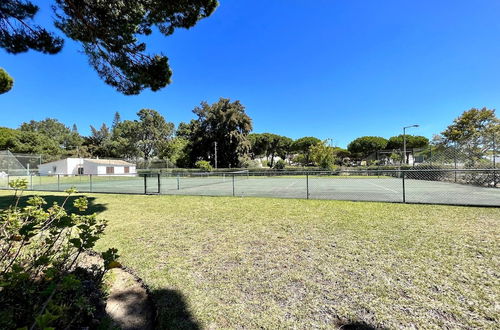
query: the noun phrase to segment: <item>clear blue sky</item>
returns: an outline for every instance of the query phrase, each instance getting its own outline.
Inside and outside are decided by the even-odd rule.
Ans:
[[[312,135],[322,138],[333,138],[336,145],[344,146],[356,137],[364,135],[390,136],[400,134],[402,126],[416,123],[422,126],[412,132],[430,137],[440,132],[463,111],[473,107],[496,108],[500,103],[500,0],[467,1],[393,0],[375,1],[315,0],[220,0],[220,6],[214,14],[189,30],[178,30],[172,37],[154,36],[149,40],[151,51],[163,51],[169,58],[174,73],[172,85],[156,93],[147,91],[138,96],[123,96],[102,82],[88,65],[77,44],[67,41],[63,52],[57,55],[45,55],[34,52],[18,55],[10,55],[0,49],[0,63],[15,79],[15,87],[10,93],[0,95],[1,126],[17,127],[24,121],[54,117],[69,125],[76,123],[82,134],[88,134],[90,124],[110,123],[115,111],[119,111],[124,119],[135,119],[135,113],[142,108],[154,108],[175,124],[194,118],[191,110],[203,100],[212,102],[221,97],[241,100],[253,120],[255,132],[271,132],[295,138]],[[36,21],[48,26],[52,14],[46,1],[38,0],[42,9]]]

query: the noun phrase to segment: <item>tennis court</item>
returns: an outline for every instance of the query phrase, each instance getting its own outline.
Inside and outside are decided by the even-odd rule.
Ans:
[[[255,197],[303,198],[339,200],[421,203],[490,206],[500,206],[500,188],[441,181],[408,179],[386,175],[358,176],[334,175],[250,175],[246,172],[235,172],[233,173],[195,173],[176,175],[116,176],[54,176],[50,177],[36,176],[28,177],[30,190],[61,191],[73,187],[82,192],[188,195]],[[0,178],[0,187],[7,187],[7,179]]]

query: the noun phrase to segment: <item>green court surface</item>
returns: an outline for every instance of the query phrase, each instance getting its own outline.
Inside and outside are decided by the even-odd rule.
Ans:
[[[194,195],[217,196],[302,198],[340,200],[422,203],[491,206],[500,206],[500,188],[491,188],[446,182],[406,179],[403,195],[403,181],[399,178],[368,176],[288,176],[234,176],[213,175],[196,177],[188,176],[160,176],[139,177],[135,176],[90,176],[60,177],[46,177],[34,176],[29,179],[29,190],[63,191],[74,186],[79,192],[92,192],[149,194]],[[0,187],[7,188],[7,182],[6,178],[0,178]]]

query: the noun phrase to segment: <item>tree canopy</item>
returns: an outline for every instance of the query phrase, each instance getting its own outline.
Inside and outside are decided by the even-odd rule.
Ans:
[[[386,148],[388,142],[386,138],[375,136],[364,136],[358,138],[354,140],[349,144],[347,148],[350,153],[357,156],[361,158],[366,157],[372,153]]]
[[[406,135],[406,149],[417,148],[423,148],[429,145],[429,139],[423,136]],[[386,149],[398,149],[402,150],[404,143],[404,139],[403,135],[397,135],[399,136],[394,136],[389,139],[387,144]]]
[[[311,160],[319,167],[325,170],[332,170],[334,166],[335,156],[334,152],[334,148],[328,145],[326,140],[320,142],[315,145],[310,147]]]
[[[218,101],[211,105],[206,102],[202,102],[200,106],[195,108],[192,112],[198,117],[187,124],[182,124],[183,134],[189,141],[189,162],[192,167],[197,160],[209,160],[214,162],[214,143],[217,142],[217,151],[218,167],[238,167],[240,158],[248,154],[250,149],[250,143],[248,139],[248,135],[252,129],[252,121],[245,111],[245,107],[238,101],[231,102],[229,99],[221,98]]]
[[[20,127],[20,131],[28,132],[37,133],[49,140],[56,142],[58,146],[64,150],[73,150],[82,145],[83,140],[79,134],[60,122],[56,119],[52,118],[49,118],[39,121],[32,120],[29,122],[22,123]]]
[[[291,147],[292,151],[297,153],[301,155],[303,155],[305,165],[308,165],[310,161],[310,148],[315,145],[316,145],[321,142],[321,140],[315,137],[303,137],[298,139],[293,142]]]
[[[14,82],[13,78],[7,73],[4,69],[0,68],[0,94],[2,94],[6,93],[12,89]]]
[[[442,133],[442,138],[440,139],[441,143],[458,149],[465,153],[472,163],[480,159],[489,150],[493,150],[493,142],[497,143],[500,136],[500,119],[495,115],[495,110],[484,108],[481,109],[473,108],[462,113],[462,115],[455,119],[452,124],[447,127]]]
[[[251,152],[254,157],[263,156],[267,157],[270,162],[269,166],[272,167],[274,166],[274,158],[278,156],[285,160],[291,152],[291,147],[293,143],[292,139],[287,137],[271,133],[254,133],[249,135],[249,138],[251,146]]]
[[[144,39],[156,29],[165,36],[172,35],[177,28],[192,28],[198,21],[211,15],[218,5],[218,0],[196,0],[190,1],[180,0],[158,1],[147,0],[121,1],[116,0],[106,1],[85,0],[87,1],[54,0],[55,26],[67,37],[80,43],[91,65],[105,82],[124,94],[137,94],[146,88],[156,91],[170,84],[172,72],[166,56],[162,54],[150,54],[146,52],[147,45]],[[57,54],[62,48],[65,41],[61,38],[32,22],[40,8],[27,0],[9,0],[0,3],[0,47],[13,54],[25,52],[31,49],[49,54]]]

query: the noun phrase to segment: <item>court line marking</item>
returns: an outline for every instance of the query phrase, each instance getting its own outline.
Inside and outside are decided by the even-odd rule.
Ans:
[[[380,185],[370,182],[367,182],[367,183],[372,185],[383,189],[389,191],[396,193],[398,193],[399,195],[400,192],[394,190]]]

